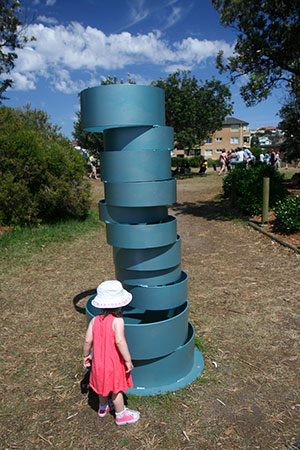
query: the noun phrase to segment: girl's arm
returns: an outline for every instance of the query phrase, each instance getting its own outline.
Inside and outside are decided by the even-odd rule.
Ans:
[[[85,368],[87,368],[91,366],[92,355],[90,353],[93,340],[93,325],[95,318],[94,318],[90,321],[85,337],[83,347],[83,364]]]
[[[129,352],[125,336],[124,329],[124,320],[121,318],[115,318],[113,322],[113,328],[115,336],[115,342],[117,347],[124,359],[126,367],[127,368],[126,373],[130,372],[134,367],[131,360],[131,356]]]

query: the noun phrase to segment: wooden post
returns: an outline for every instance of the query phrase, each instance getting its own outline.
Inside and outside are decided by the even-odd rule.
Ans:
[[[270,178],[266,177],[264,177],[263,180],[263,199],[262,218],[262,224],[264,224],[268,222],[269,202],[270,181]]]

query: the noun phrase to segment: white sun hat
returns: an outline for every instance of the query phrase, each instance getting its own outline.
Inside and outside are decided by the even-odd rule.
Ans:
[[[131,302],[132,298],[132,294],[125,290],[120,282],[116,280],[108,280],[101,283],[97,288],[97,294],[91,302],[94,307],[105,309],[106,308],[116,308],[125,306]]]

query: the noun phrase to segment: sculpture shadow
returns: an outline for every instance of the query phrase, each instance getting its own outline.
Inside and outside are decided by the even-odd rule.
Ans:
[[[220,201],[204,201],[192,202],[174,203],[171,208],[174,212],[176,216],[181,215],[193,215],[197,217],[201,217],[209,221],[217,220],[220,221],[227,221],[232,220],[233,217],[238,217],[237,211],[230,206],[230,202],[224,199]]]
[[[92,288],[94,289],[90,289],[76,295],[73,299],[73,304],[76,311],[82,314],[84,314],[86,313],[85,308],[82,307],[78,305],[79,301],[87,297],[89,297],[95,294],[96,294],[96,288]]]

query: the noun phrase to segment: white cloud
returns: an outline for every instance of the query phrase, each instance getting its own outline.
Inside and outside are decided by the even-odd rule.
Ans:
[[[173,0],[167,1],[161,0],[159,4],[155,6],[151,2],[144,0],[127,0],[127,3],[129,11],[129,15],[128,22],[119,29],[118,32],[126,30],[150,17],[155,18],[155,22],[158,24],[158,28],[163,31],[173,26],[188,14],[193,5],[193,3],[184,2],[184,8],[175,5],[181,0]],[[148,8],[144,5],[147,3]]]
[[[177,50],[177,54],[179,59],[191,63],[199,63],[206,59],[210,57],[216,57],[219,51],[219,50],[223,50],[225,58],[233,53],[233,48],[229,44],[224,41],[215,41],[201,40],[189,37],[181,42],[178,42],[174,44]]]
[[[188,71],[192,70],[192,65],[176,64],[173,64],[165,66],[164,71],[167,73],[172,73],[179,70],[182,71]]]
[[[182,8],[178,7],[174,7],[173,9],[172,7],[172,11],[167,17],[167,19],[165,24],[162,29],[163,30],[165,30],[171,27],[181,20],[182,16]]]
[[[149,14],[149,10],[145,8],[145,0],[132,0],[128,3],[130,10],[130,14],[132,22],[131,25],[138,23],[146,18]]]
[[[145,0],[129,0],[131,1],[127,1],[128,11],[129,9],[129,14],[128,23],[127,23],[117,30],[117,32],[119,32],[129,28],[141,22],[147,18],[150,14],[150,10],[145,8]]]
[[[56,2],[56,0],[46,0],[46,6],[54,6],[54,5]]]
[[[14,84],[13,89],[34,89],[34,83],[41,78],[46,78],[49,84],[55,89],[68,93],[76,91],[82,82],[74,81],[78,76],[82,78],[88,74],[93,80],[99,78],[97,71],[122,69],[135,65],[150,64],[158,66],[162,70],[170,70],[171,68],[190,69],[200,64],[205,64],[208,58],[215,57],[221,48],[226,56],[232,53],[232,47],[224,41],[216,41],[200,40],[190,37],[174,44],[164,40],[159,32],[134,35],[128,32],[106,35],[100,30],[89,26],[85,28],[76,21],[66,26],[61,25],[47,26],[41,23],[29,26],[27,33],[36,37],[36,41],[28,42],[24,49],[18,50],[18,58],[11,77],[20,82]]]
[[[38,16],[37,20],[44,23],[51,25],[56,25],[58,22],[56,18],[52,17],[48,17],[41,15],[39,16]]]
[[[77,93],[86,87],[84,83],[80,80],[76,82],[72,80],[68,71],[66,70],[60,70],[51,81],[50,83],[53,88],[58,91],[68,94]]]
[[[134,81],[138,84],[142,85],[146,85],[150,84],[153,79],[144,77],[139,74],[129,73],[127,73],[127,77],[130,79]],[[123,82],[127,82],[127,78],[123,80],[125,81]]]
[[[13,86],[15,90],[25,91],[34,90],[35,88],[35,80],[36,82],[34,75],[30,75],[28,74],[24,75],[20,73],[14,73],[12,77],[14,84]]]

